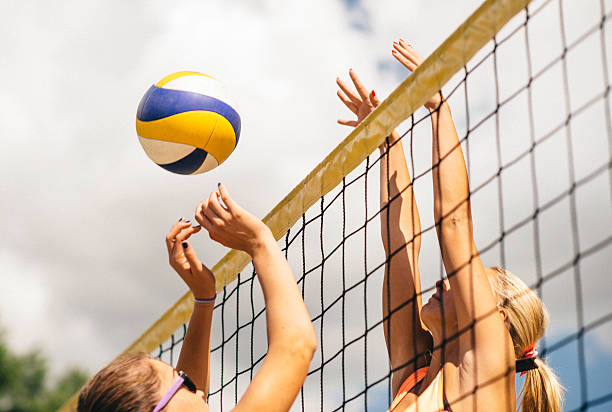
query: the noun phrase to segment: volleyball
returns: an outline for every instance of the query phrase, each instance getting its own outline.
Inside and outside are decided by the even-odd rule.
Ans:
[[[223,84],[212,76],[195,72],[176,72],[165,77],[150,87],[141,100],[137,110],[136,127],[139,140],[147,156],[160,167],[177,174],[190,175],[202,173],[213,169],[226,160],[234,150],[239,140],[241,122],[239,114],[230,102]]]

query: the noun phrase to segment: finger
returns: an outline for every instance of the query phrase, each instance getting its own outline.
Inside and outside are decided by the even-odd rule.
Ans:
[[[210,197],[208,201],[208,207],[220,217],[224,221],[228,220],[231,216],[227,210],[219,201],[220,196],[219,192],[213,192]]]
[[[377,107],[380,103],[380,101],[376,95],[373,89],[369,97],[371,102],[374,107]]]
[[[227,207],[228,211],[231,212],[240,209],[240,206],[231,198],[229,193],[225,186],[223,184],[219,183],[218,184],[218,191],[220,195],[220,197],[223,202]]]
[[[206,199],[198,204],[196,208],[194,216],[197,222],[201,224],[202,224],[202,220],[204,219],[204,215],[203,210],[208,207],[208,199]]]
[[[201,226],[195,226],[193,227],[189,227],[184,230],[183,230],[176,236],[176,240],[175,245],[182,242],[186,240],[194,234],[200,231],[201,230]]]
[[[358,122],[354,120],[346,120],[338,119],[338,123],[342,125],[356,127],[358,124]]]
[[[415,68],[419,66],[423,61],[423,58],[415,51],[413,47],[406,43],[401,40],[400,39],[400,43],[394,42],[394,48],[399,54],[404,57],[413,64],[414,64]]]
[[[395,50],[393,50],[392,53],[393,57],[395,57],[401,64],[405,66],[408,70],[413,71],[417,68],[417,65],[401,54]]]
[[[402,39],[401,38],[398,44],[402,47],[404,52],[406,55],[406,57],[411,58],[417,65],[417,66],[421,64],[424,60],[423,58],[416,50],[412,45],[406,42]]]
[[[340,88],[351,101],[351,102],[357,106],[358,106],[362,103],[362,99],[352,91],[344,84],[340,78],[336,78],[338,79],[336,80],[337,84]]]
[[[210,233],[214,226],[213,225],[211,221],[202,213],[202,214],[198,220],[198,221],[205,230]]]
[[[202,210],[213,225],[220,226],[225,223],[223,219],[217,214],[212,205],[212,203],[216,201],[216,192],[211,192],[208,199],[208,207]],[[229,214],[226,210],[225,213],[229,215]]]
[[[340,99],[347,107],[350,110],[354,113],[357,114],[358,109],[356,105],[340,90],[339,91],[338,89],[337,94]]]
[[[166,243],[169,255],[173,248],[175,242],[175,238],[180,231],[184,228],[189,226],[192,223],[188,220],[183,219],[185,218],[180,218],[178,222],[173,225],[170,230],[166,236]]]
[[[197,256],[195,251],[187,241],[183,241],[181,244],[186,258],[189,263],[191,269],[193,274],[198,274],[202,273],[204,266]]]
[[[184,255],[184,248],[182,244],[194,233],[198,232],[202,229],[200,228],[189,227],[178,234],[175,239],[176,239],[171,252],[171,266],[177,270],[182,275],[179,270],[189,270],[189,267],[183,259]]]
[[[364,86],[355,72],[351,69],[350,68],[349,73],[349,74],[358,92],[362,99],[363,100],[365,101],[369,99],[369,90]]]

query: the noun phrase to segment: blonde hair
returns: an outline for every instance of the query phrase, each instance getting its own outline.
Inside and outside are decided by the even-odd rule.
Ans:
[[[548,314],[539,297],[519,278],[505,269],[498,267],[493,267],[498,276],[490,276],[489,280],[496,296],[498,307],[504,310],[507,315],[506,321],[513,343],[516,359],[521,359],[529,348],[533,347],[543,335],[548,322]],[[536,357],[534,362],[538,367],[527,371],[525,381],[519,396],[520,400],[519,409],[525,412],[561,412],[564,399],[563,388],[555,374],[542,358]]]
[[[108,411],[121,412],[134,412],[139,411],[148,412],[152,411],[161,397],[159,393],[161,382],[149,355],[142,353],[121,356],[98,372],[85,386],[79,394],[77,412],[104,412]]]

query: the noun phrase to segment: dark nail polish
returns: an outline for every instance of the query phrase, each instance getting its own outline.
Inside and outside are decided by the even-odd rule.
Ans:
[[[189,223],[192,221],[189,220],[187,220],[183,223]]]
[[[182,242],[182,245],[184,249],[187,249],[188,247],[188,243],[186,242]]]
[[[222,184],[219,182],[218,185],[218,187]]]
[[[182,216],[181,218],[179,218],[178,222],[179,220],[179,222],[183,220]]]

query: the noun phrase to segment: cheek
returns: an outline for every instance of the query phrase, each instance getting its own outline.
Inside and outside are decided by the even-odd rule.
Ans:
[[[191,411],[207,411],[209,410],[201,395],[199,396],[190,392],[184,391],[179,398],[176,394],[169,404],[173,408],[168,412]]]

